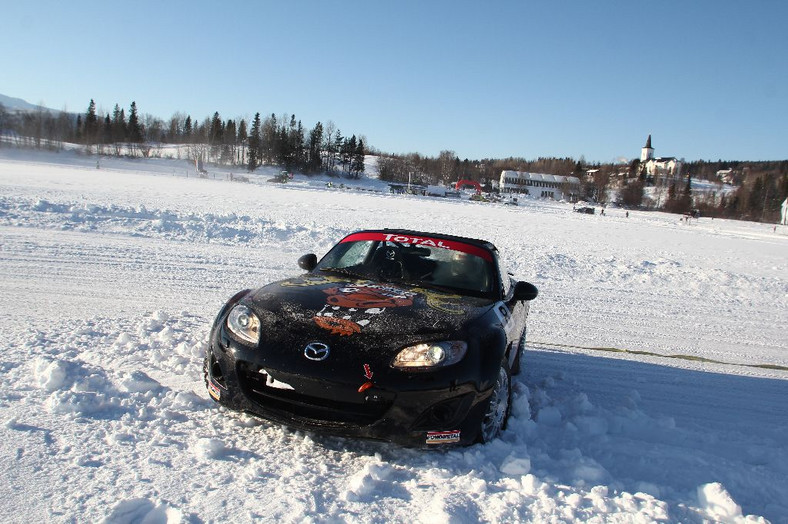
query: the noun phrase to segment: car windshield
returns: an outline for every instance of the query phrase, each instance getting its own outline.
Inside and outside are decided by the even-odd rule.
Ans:
[[[478,246],[450,240],[379,233],[353,234],[336,245],[318,264],[315,271],[329,271],[364,279],[377,280],[429,287],[460,294],[476,296],[489,296],[495,288],[496,281],[491,252]]]

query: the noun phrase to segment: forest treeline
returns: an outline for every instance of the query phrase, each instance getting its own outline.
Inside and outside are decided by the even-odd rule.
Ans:
[[[704,216],[774,222],[779,221],[781,204],[788,196],[788,160],[748,162],[742,161],[697,161],[685,163],[681,180],[669,181],[647,177],[639,158],[627,164],[612,164],[591,163],[570,158],[542,158],[527,160],[522,158],[488,159],[477,161],[461,160],[451,151],[442,151],[438,157],[427,157],[416,154],[400,155],[381,154],[378,160],[380,178],[388,181],[426,185],[433,184],[446,184],[462,179],[470,179],[481,183],[489,191],[493,191],[493,180],[499,180],[502,171],[507,170],[577,177],[581,183],[580,199],[605,205],[613,198],[617,204],[632,208],[656,208],[680,214],[697,212]],[[692,190],[692,179],[704,182],[712,189],[702,191]],[[725,191],[721,172],[730,170],[727,176],[736,189]]]
[[[704,215],[772,222],[779,220],[780,205],[788,196],[788,161],[693,161],[684,163],[682,180],[666,183],[646,177],[638,158],[627,164],[588,163],[582,158],[539,158],[532,160],[521,158],[461,160],[453,151],[444,150],[436,158],[415,153],[399,154],[385,153],[372,149],[362,135],[345,136],[331,121],[306,129],[294,115],[255,115],[251,122],[241,119],[222,119],[218,112],[197,122],[188,114],[176,113],[167,121],[139,112],[135,102],[131,102],[128,113],[116,103],[111,113],[99,114],[91,99],[85,112],[77,115],[40,109],[35,111],[8,111],[0,103],[0,134],[22,146],[61,149],[65,143],[83,144],[88,152],[107,155],[160,156],[164,144],[186,144],[191,160],[209,164],[244,166],[251,172],[261,165],[274,165],[309,175],[320,173],[358,178],[364,171],[364,157],[368,154],[377,154],[379,178],[387,182],[418,185],[448,185],[462,179],[478,181],[491,193],[502,171],[507,170],[577,177],[581,183],[581,199],[605,205],[611,199],[628,207],[649,207],[679,213],[697,210]],[[714,189],[701,192],[691,189],[691,179],[707,182]],[[734,185],[736,190],[723,190],[721,173],[725,173],[725,181]]]
[[[250,123],[245,120],[222,119],[217,111],[212,117],[197,121],[187,114],[176,113],[167,121],[139,112],[135,102],[131,103],[128,113],[116,103],[112,112],[102,115],[97,112],[93,99],[84,114],[55,113],[45,110],[18,112],[9,112],[0,103],[0,135],[12,135],[20,145],[61,149],[64,143],[84,144],[87,151],[106,155],[159,156],[164,143],[188,145],[191,160],[206,164],[245,166],[250,172],[262,165],[278,165],[289,171],[297,171],[307,174],[321,173],[342,174],[356,179],[363,173],[366,148],[363,137],[346,136],[330,121],[323,125],[320,121],[310,130],[306,130],[295,115],[270,115],[263,118],[258,112]]]

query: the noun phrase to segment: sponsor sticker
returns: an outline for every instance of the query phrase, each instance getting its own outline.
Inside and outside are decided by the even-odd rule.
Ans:
[[[427,432],[426,444],[441,444],[456,443],[460,441],[461,430],[453,430],[451,431],[441,431]]]
[[[453,240],[438,239],[427,237],[420,237],[407,235],[389,234],[381,232],[370,232],[366,233],[354,233],[343,239],[340,243],[372,240],[375,241],[387,241],[396,243],[439,248],[463,252],[477,256],[489,261],[493,260],[492,256],[489,251],[480,247],[462,242]]]
[[[221,400],[220,399],[221,395],[220,389],[211,381],[209,381],[208,384],[207,388],[210,396],[217,401]]]

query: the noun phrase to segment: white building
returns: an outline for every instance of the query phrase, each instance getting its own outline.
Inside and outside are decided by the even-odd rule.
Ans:
[[[651,144],[651,135],[649,135],[646,144],[641,150],[641,155],[640,160],[647,177],[655,184],[660,185],[660,182],[670,182],[680,180],[682,175],[683,159],[679,160],[674,157],[654,157],[654,149]]]
[[[735,182],[734,178],[735,174],[732,168],[724,169],[716,171],[716,176],[722,183],[729,184],[733,185]]]
[[[499,186],[501,194],[524,194],[536,198],[549,198],[557,200],[563,200],[576,201],[581,192],[580,180],[576,177],[533,173],[505,170],[500,174]]]

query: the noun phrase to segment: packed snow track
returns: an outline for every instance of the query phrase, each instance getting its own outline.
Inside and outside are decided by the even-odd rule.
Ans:
[[[0,148],[0,329],[4,337],[0,374],[0,463],[6,479],[0,491],[9,521],[206,522],[521,522],[788,522],[788,349],[785,332],[788,304],[788,228],[701,218],[687,225],[674,215],[608,209],[604,216],[573,214],[571,204],[527,200],[518,207],[389,194],[378,180],[353,181],[355,188],[326,188],[325,179],[298,177],[286,186],[266,183],[270,174],[249,175],[249,183],[230,182],[222,171],[210,180],[189,176],[186,160],[102,160],[71,153],[37,153]],[[234,292],[298,274],[297,257],[310,251],[321,255],[348,231],[374,227],[426,229],[486,239],[496,244],[514,274],[537,285],[541,293],[532,305],[523,373],[513,379],[513,417],[501,438],[485,446],[421,450],[300,432],[218,408],[203,389],[201,367],[209,329],[217,310]],[[603,352],[588,348],[621,348],[631,353]]]

